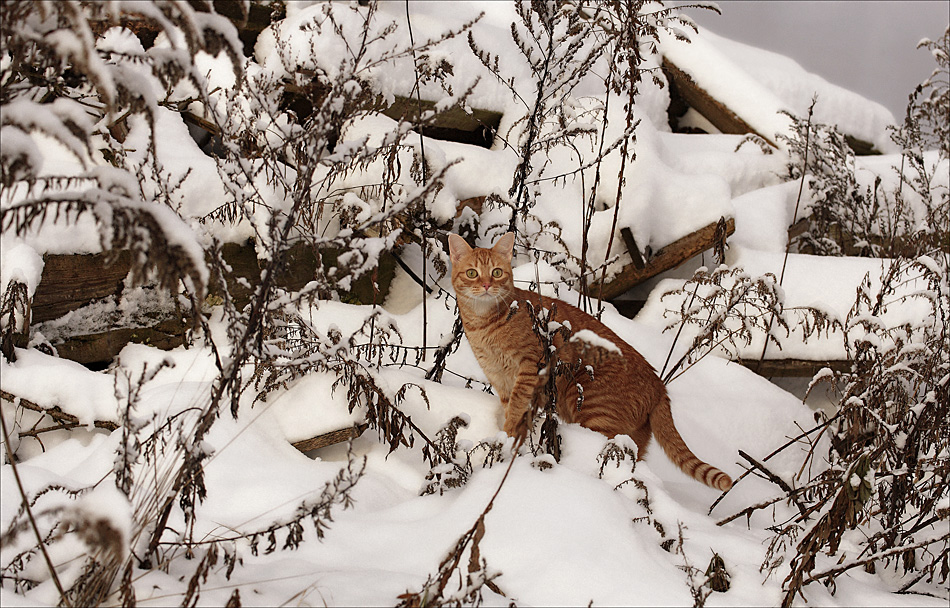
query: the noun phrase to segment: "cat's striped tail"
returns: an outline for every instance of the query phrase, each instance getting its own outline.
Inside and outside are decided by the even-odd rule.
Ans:
[[[658,404],[650,416],[650,423],[652,431],[658,442],[672,462],[688,475],[701,482],[713,488],[725,491],[732,487],[732,480],[726,473],[698,459],[685,443],[675,426],[672,416],[668,397],[664,396],[662,403]]]

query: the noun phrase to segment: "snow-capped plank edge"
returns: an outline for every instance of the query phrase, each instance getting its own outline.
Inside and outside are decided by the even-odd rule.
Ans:
[[[128,343],[144,344],[164,350],[170,350],[184,344],[185,334],[185,327],[182,322],[171,319],[150,327],[118,327],[102,333],[70,336],[61,341],[53,342],[59,357],[85,365],[101,363],[111,361]]]
[[[46,427],[41,427],[37,424],[31,429],[18,433],[21,439],[31,436],[35,437],[42,433],[57,430],[70,430],[74,428],[85,427],[76,416],[64,411],[57,405],[45,406],[17,396],[7,391],[0,390],[0,399],[14,405],[40,414],[44,414],[50,417],[54,424]],[[341,443],[359,437],[369,426],[365,423],[360,423],[352,426],[322,434],[308,439],[292,442],[292,446],[303,453]],[[120,427],[115,421],[108,420],[95,420],[92,427],[112,432]]]
[[[69,429],[84,426],[77,417],[62,410],[58,405],[44,406],[29,400],[17,396],[4,390],[0,390],[0,399],[35,412],[47,415],[59,425],[55,428],[43,428],[39,429],[33,428],[31,432],[21,432],[19,437],[34,436],[39,433],[52,430]],[[114,421],[104,420],[94,420],[94,427],[111,431],[119,427]]]
[[[41,279],[32,300],[32,323],[56,319],[97,299],[117,294],[121,291],[123,282],[131,267],[131,254],[127,251],[109,251],[95,254],[74,254],[70,255],[50,254],[44,256],[44,266]]]
[[[292,446],[301,452],[307,452],[343,442],[357,438],[368,428],[368,424],[362,423],[353,426],[326,433],[307,439],[293,442]]]
[[[850,371],[851,367],[851,362],[847,360],[815,360],[793,359],[769,359],[760,360],[742,360],[737,362],[761,376],[768,378],[775,377],[814,377],[823,367],[838,372]]]
[[[671,84],[671,92],[675,86],[676,93],[691,107],[701,114],[718,129],[724,134],[753,134],[759,136],[773,146],[777,147],[773,139],[758,132],[737,114],[723,103],[713,97],[693,80],[689,75],[674,64],[667,57],[663,57],[662,68]]]
[[[625,266],[620,273],[603,285],[602,294],[597,281],[590,288],[590,294],[600,294],[603,299],[610,300],[617,297],[642,282],[665,271],[676,267],[698,254],[713,247],[719,242],[735,232],[735,218],[721,218],[719,222],[712,223],[669,244],[656,251],[639,270],[633,262]],[[720,229],[720,224],[724,224],[724,229]]]

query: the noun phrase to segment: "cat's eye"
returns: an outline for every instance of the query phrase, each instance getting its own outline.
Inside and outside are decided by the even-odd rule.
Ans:
[[[477,277],[478,273],[476,269],[468,269],[466,272],[466,276],[469,278],[473,279]]]
[[[496,268],[492,270],[492,277],[497,278],[498,278],[502,277],[503,273],[502,269],[500,268]]]

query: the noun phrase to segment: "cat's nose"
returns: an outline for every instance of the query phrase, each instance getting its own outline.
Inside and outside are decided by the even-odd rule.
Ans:
[[[491,285],[490,283],[484,283],[483,286],[486,291],[487,291],[490,289]]]

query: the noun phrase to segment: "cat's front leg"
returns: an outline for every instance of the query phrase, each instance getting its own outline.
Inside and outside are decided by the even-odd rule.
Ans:
[[[518,373],[507,402],[502,401],[505,408],[505,418],[504,431],[511,437],[517,437],[526,434],[528,429],[531,405],[538,381],[537,365],[526,361],[519,366]]]

